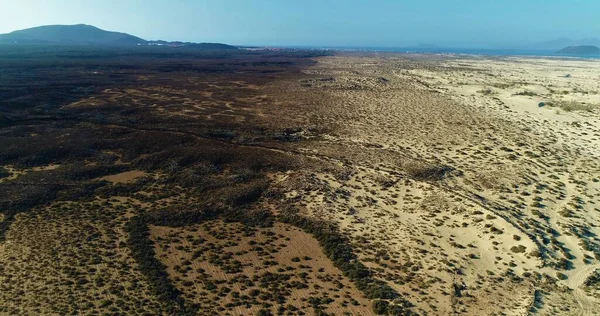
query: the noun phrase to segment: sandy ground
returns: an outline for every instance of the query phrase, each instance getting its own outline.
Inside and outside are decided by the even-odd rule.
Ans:
[[[309,215],[334,221],[353,239],[362,259],[415,305],[418,312],[437,315],[461,313],[473,315],[525,315],[531,313],[593,315],[600,313],[600,301],[586,294],[581,285],[598,266],[600,255],[599,225],[600,179],[600,62],[577,60],[459,58],[387,55],[362,57],[342,56],[321,58],[318,64],[305,72],[313,77],[288,85],[293,95],[316,95],[320,97],[297,100],[297,112],[290,114],[330,133],[316,137],[299,151],[329,167],[281,175],[279,185],[286,193],[285,203],[296,203]]]
[[[146,174],[145,172],[137,170],[132,170],[134,171],[128,171],[113,175],[106,176],[101,178],[101,180],[110,181],[108,182],[115,183],[121,183],[130,182],[138,178],[145,176]]]

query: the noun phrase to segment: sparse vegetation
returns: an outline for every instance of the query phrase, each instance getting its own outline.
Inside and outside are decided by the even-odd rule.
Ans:
[[[577,111],[590,112],[591,112],[598,108],[598,104],[585,104],[581,102],[571,101],[568,102],[564,101],[560,101],[556,102],[547,102],[546,104],[553,107],[557,107],[567,112]]]
[[[426,181],[439,181],[452,174],[459,174],[461,173],[449,166],[437,165],[433,165],[426,163],[414,162],[404,164],[403,168],[410,176],[417,180]]]
[[[130,52],[84,51],[0,52],[1,79],[0,150],[0,245],[0,314],[328,315],[359,314],[406,315],[531,313],[554,314],[580,311],[569,287],[600,260],[600,240],[597,236],[598,161],[592,154],[598,131],[593,112],[555,116],[545,108],[531,110],[535,102],[511,97],[509,91],[548,89],[556,100],[593,100],[594,87],[583,81],[594,64],[570,68],[574,80],[545,78],[541,70],[533,76],[505,60],[446,56],[433,62],[421,57],[376,56],[332,56],[324,62],[312,58],[321,52],[282,51],[194,52],[183,49],[174,55],[159,48]],[[578,289],[582,303],[598,293],[594,274]],[[560,62],[551,60],[534,64],[522,60],[518,67],[539,67]],[[573,282],[558,282],[569,275]]]
[[[492,89],[488,88],[487,89],[483,89],[478,91],[480,93],[484,95],[492,95],[496,94]]]
[[[526,90],[522,91],[521,91],[514,94],[514,95],[519,96],[537,96],[538,94],[534,92]]]

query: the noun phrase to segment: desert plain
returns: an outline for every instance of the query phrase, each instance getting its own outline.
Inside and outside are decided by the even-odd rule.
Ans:
[[[600,311],[600,66],[599,60],[373,53],[271,52],[149,52],[42,52],[2,54],[0,103],[0,311],[7,314],[328,315],[599,315]]]

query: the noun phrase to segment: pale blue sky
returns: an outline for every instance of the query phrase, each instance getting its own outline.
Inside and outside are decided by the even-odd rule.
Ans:
[[[90,24],[104,29],[125,32],[147,39],[179,40],[201,42],[221,42],[239,45],[315,45],[338,46],[408,46],[424,43],[458,46],[489,46],[508,47],[567,37],[573,38],[600,37],[600,0],[424,0],[414,1],[392,0],[149,0],[0,0],[0,33],[47,24]]]

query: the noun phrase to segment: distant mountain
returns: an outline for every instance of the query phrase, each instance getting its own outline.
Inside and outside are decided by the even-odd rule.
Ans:
[[[600,55],[600,48],[599,48],[595,46],[569,46],[557,52],[557,54],[563,54],[582,55]]]
[[[576,40],[565,38],[561,38],[555,40],[539,43],[526,47],[530,49],[545,50],[559,50],[571,46],[600,46],[600,39],[596,38],[588,38]]]
[[[93,44],[124,45],[145,44],[146,40],[124,33],[106,31],[89,25],[80,24],[78,25],[53,25],[36,27],[0,35],[0,43],[9,44]]]
[[[167,46],[171,47],[187,47],[201,49],[211,49],[215,50],[230,49],[237,49],[237,47],[218,43],[200,43],[182,42],[152,41],[147,41],[141,38],[125,33],[106,31],[90,25],[79,24],[77,25],[54,25],[42,26],[16,31],[6,34],[0,34],[0,44],[41,44],[64,45],[84,45],[88,44],[99,45],[116,45],[120,46],[135,45]]]

